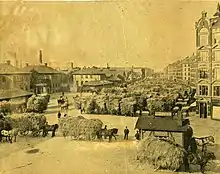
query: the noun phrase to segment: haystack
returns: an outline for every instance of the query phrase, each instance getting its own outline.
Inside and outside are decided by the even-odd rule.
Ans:
[[[103,124],[101,120],[97,119],[87,119],[81,116],[77,117],[73,117],[61,118],[59,121],[59,123],[60,129],[64,137],[69,136],[70,136],[75,139],[90,140],[94,140],[96,137],[96,133],[102,128]]]
[[[138,151],[138,159],[139,159],[141,163],[146,163],[146,162],[154,167],[154,168],[159,169],[165,169],[175,171],[181,167],[183,163],[183,159],[185,151],[182,147],[179,146],[167,141],[161,140],[155,137],[147,137],[139,142]]]
[[[136,100],[132,97],[128,97],[130,98],[123,98],[121,101],[121,114],[124,115],[128,115],[126,116],[132,115],[132,114],[134,110],[134,104],[136,104]]]

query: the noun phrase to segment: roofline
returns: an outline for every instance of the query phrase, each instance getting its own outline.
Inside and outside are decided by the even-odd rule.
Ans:
[[[29,75],[32,73],[30,72],[6,72],[4,73],[0,72],[0,75]]]
[[[73,71],[72,75],[105,75],[107,73],[102,72],[104,73],[74,73]]]
[[[14,96],[7,97],[3,97],[1,98],[0,96],[0,100],[10,99],[24,97],[33,95],[33,93],[27,93],[29,94],[18,95],[20,96],[16,96],[12,97]]]

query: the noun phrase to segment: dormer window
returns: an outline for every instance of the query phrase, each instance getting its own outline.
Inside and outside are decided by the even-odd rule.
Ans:
[[[208,45],[208,29],[204,28],[202,28],[199,33],[200,45],[200,46],[204,46]]]

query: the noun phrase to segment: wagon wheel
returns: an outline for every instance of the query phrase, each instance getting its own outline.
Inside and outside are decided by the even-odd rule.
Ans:
[[[36,137],[39,136],[39,135],[41,131],[39,130],[33,130],[32,132],[32,136]]]
[[[29,132],[30,131],[25,130],[23,131],[19,131],[19,135],[23,136],[27,136]]]
[[[73,135],[69,136],[71,137],[71,140],[76,140],[76,137]]]

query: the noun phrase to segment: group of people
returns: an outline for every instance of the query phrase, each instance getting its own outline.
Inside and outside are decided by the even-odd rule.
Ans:
[[[57,118],[60,119],[62,115],[60,111],[58,111]],[[66,117],[67,115],[68,114],[64,113],[63,117]]]

